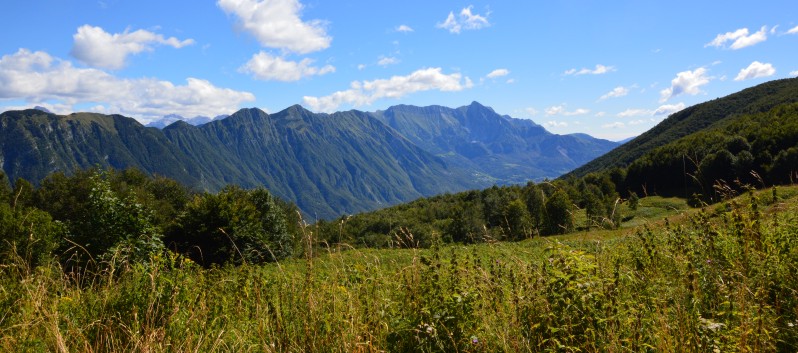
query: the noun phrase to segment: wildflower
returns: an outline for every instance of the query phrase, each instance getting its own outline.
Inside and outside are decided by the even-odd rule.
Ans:
[[[471,343],[474,344],[478,344],[479,342],[478,337],[472,335],[471,338]]]

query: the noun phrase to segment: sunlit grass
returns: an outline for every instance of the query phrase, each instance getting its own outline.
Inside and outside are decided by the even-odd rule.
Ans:
[[[155,266],[111,263],[113,271],[66,276],[56,264],[29,269],[22,260],[0,267],[0,352],[107,352],[130,351],[163,352],[198,352],[509,351],[635,351],[795,351],[798,345],[798,228],[796,187],[778,188],[775,201],[770,190],[757,191],[755,201],[748,194],[703,210],[687,208],[682,200],[653,197],[641,199],[637,211],[623,210],[634,216],[620,228],[575,232],[568,235],[472,245],[435,245],[429,249],[358,249],[342,245],[317,244],[301,258],[265,265],[203,269],[182,258],[166,256],[154,260]],[[306,241],[313,241],[314,229],[305,228]]]

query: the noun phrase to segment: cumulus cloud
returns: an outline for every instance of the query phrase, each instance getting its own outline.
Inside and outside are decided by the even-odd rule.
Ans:
[[[391,98],[396,99],[415,92],[432,90],[445,91],[459,91],[472,87],[474,83],[467,77],[463,78],[460,73],[443,74],[440,68],[425,68],[404,76],[394,76],[388,79],[379,79],[371,81],[352,81],[349,89],[335,92],[327,96],[319,97],[307,96],[303,97],[303,103],[313,110],[327,112],[335,111],[341,104],[350,104],[354,106],[366,105],[383,98]]]
[[[652,116],[671,114],[679,111],[685,108],[685,104],[681,102],[677,104],[668,104],[659,106],[658,108],[654,110],[634,108],[629,108],[624,111],[617,114],[617,116],[621,118],[644,117],[654,117]],[[628,123],[630,125],[634,125],[638,124],[644,120],[638,120],[637,124],[633,121]]]
[[[798,76],[798,70],[794,70],[796,71],[792,71],[788,74],[791,76]]]
[[[588,114],[590,110],[582,108],[577,109],[572,111],[568,111],[565,105],[559,105],[557,106],[552,106],[545,109],[546,115],[550,116],[554,115],[571,116],[583,115]]]
[[[237,17],[240,28],[254,36],[262,46],[279,49],[301,54],[305,54],[329,48],[332,38],[327,34],[323,21],[318,20],[302,21],[300,16],[303,5],[297,0],[218,0],[217,5],[224,11]]]
[[[194,43],[193,39],[180,40],[174,37],[165,38],[160,34],[144,30],[139,30],[132,32],[126,31],[122,33],[111,34],[99,27],[84,25],[79,27],[73,37],[74,42],[70,54],[80,61],[90,66],[108,69],[122,69],[126,64],[126,60],[129,55],[152,50],[154,45],[160,44],[180,48]]]
[[[535,108],[529,107],[527,108],[525,108],[524,111],[531,116],[534,116],[538,114],[538,112]]]
[[[684,109],[685,107],[685,103],[681,102],[677,104],[670,104],[662,105],[656,109],[653,113],[653,115],[669,115],[673,113],[675,113]]]
[[[610,98],[616,98],[625,96],[629,93],[629,89],[626,88],[622,86],[618,86],[611,91],[606,94],[602,95],[599,99],[600,100],[604,100]]]
[[[551,128],[559,128],[568,127],[568,123],[563,121],[556,121],[552,120],[544,123],[543,124],[544,127]]]
[[[748,28],[742,28],[733,32],[729,32],[717,35],[715,39],[705,45],[705,47],[726,47],[726,42],[732,42],[732,44],[728,47],[734,50],[741,49],[765,41],[767,38],[767,27],[763,26],[759,31],[749,35],[749,31]]]
[[[406,25],[403,24],[398,26],[395,29],[395,31],[405,33],[413,32],[414,30],[414,29]]]
[[[640,116],[649,116],[653,114],[654,113],[650,110],[642,109],[629,109],[617,114],[618,117],[625,118]]]
[[[664,89],[660,91],[661,97],[660,102],[664,102],[673,97],[683,94],[697,95],[697,94],[701,93],[700,87],[709,83],[711,78],[707,76],[707,72],[705,68],[702,67],[695,70],[679,72],[676,77],[671,81],[671,87]]]
[[[394,57],[382,57],[378,60],[377,64],[384,67],[387,66],[397,64],[401,61],[398,58]]]
[[[488,74],[485,76],[488,78],[495,78],[505,76],[509,74],[509,70],[505,69],[501,68],[503,69],[497,69],[492,71]]]
[[[740,81],[744,80],[757,78],[768,77],[774,75],[776,71],[774,67],[769,63],[762,63],[758,61],[754,61],[747,67],[741,70],[735,78],[734,81]]]
[[[93,111],[122,114],[135,117],[145,122],[164,115],[174,113],[186,116],[212,116],[231,113],[244,102],[254,101],[255,97],[252,93],[217,87],[208,81],[196,78],[188,78],[185,85],[176,85],[170,82],[150,78],[132,79],[119,78],[99,69],[74,67],[71,63],[51,56],[47,53],[40,51],[32,52],[26,49],[21,49],[15,53],[0,58],[0,100],[21,100],[31,105],[41,105],[48,106],[44,102],[54,102],[62,109],[69,106],[73,110],[76,105],[95,104]]]
[[[321,67],[312,66],[313,60],[306,58],[298,62],[287,60],[283,58],[274,56],[262,51],[253,56],[248,62],[239,68],[239,72],[250,74],[255,78],[260,80],[291,81],[296,81],[306,77],[325,74],[335,72],[335,67],[328,65]]]
[[[595,75],[604,74],[615,71],[617,70],[612,66],[608,66],[597,64],[594,69],[585,68],[579,69],[573,68],[565,71],[564,74],[567,75],[581,75],[590,74]]]
[[[458,15],[456,15],[451,11],[446,19],[443,23],[438,23],[436,27],[448,30],[451,33],[455,33],[459,34],[462,30],[475,30],[490,26],[487,15],[483,16],[478,14],[473,14],[472,11],[473,6],[469,6],[462,9]]]
[[[788,34],[798,34],[798,26],[795,27],[787,31]]]

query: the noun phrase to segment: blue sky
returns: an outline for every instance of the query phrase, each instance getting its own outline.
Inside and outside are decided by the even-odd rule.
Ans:
[[[323,112],[354,109],[374,111],[398,104],[460,106],[476,101],[512,117],[531,119],[555,133],[585,132],[598,137],[616,140],[642,133],[678,109],[720,97],[769,80],[798,76],[798,4],[793,1],[414,1],[219,0],[215,1],[32,0],[3,2],[0,8],[4,19],[0,39],[0,111],[40,105],[60,114],[82,111],[118,113],[146,122],[173,113],[188,117],[230,114],[243,107],[257,107],[274,113],[296,103]]]

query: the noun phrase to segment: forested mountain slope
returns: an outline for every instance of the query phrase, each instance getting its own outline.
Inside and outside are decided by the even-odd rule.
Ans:
[[[770,81],[730,95],[690,107],[673,114],[653,128],[610,152],[582,166],[567,174],[569,176],[583,176],[587,173],[627,166],[646,153],[658,147],[703,129],[717,122],[742,115],[765,112],[779,105],[786,103],[798,102],[798,78]]]

